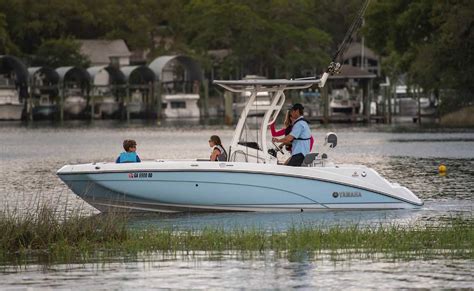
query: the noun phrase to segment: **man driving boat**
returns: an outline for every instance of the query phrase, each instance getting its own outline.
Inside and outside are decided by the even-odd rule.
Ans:
[[[292,143],[292,155],[287,165],[290,166],[301,166],[303,162],[305,157],[310,151],[310,146],[311,132],[309,128],[308,122],[304,119],[303,115],[304,109],[303,105],[296,103],[291,107],[290,112],[293,122],[293,127],[290,134],[280,139],[276,138],[272,138],[272,142],[288,143]]]

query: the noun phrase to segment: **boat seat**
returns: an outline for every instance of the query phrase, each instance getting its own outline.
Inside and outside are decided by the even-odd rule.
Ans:
[[[303,162],[302,166],[306,166],[307,167],[313,164],[314,160],[315,160],[319,153],[310,153],[306,155]]]

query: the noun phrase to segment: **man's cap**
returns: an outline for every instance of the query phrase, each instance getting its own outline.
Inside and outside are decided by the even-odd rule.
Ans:
[[[294,104],[290,109],[291,110],[300,110],[300,111],[304,110],[304,106],[302,104],[298,103]]]

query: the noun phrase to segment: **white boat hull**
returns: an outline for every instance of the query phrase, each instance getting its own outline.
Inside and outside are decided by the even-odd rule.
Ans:
[[[82,113],[85,109],[87,105],[87,102],[85,98],[76,96],[71,96],[73,97],[68,97],[65,99],[64,106],[64,111],[69,114],[72,115],[78,115]]]
[[[0,107],[0,120],[21,120],[23,109],[23,105],[21,104],[1,104]]]
[[[120,209],[128,211],[147,211],[170,212],[195,211],[296,211],[346,209],[386,209],[417,208],[424,204],[408,189],[388,182],[371,169],[359,166],[318,167],[298,168],[276,165],[247,163],[179,161],[167,161],[165,162],[147,162],[132,164],[113,164],[107,163],[66,166],[58,171],[59,177],[80,197],[96,208],[105,212],[111,209]],[[358,176],[353,176],[356,171]]]

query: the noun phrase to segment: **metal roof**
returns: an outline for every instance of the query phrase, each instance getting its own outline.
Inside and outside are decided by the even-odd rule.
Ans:
[[[135,74],[140,74],[144,81],[149,82],[153,82],[155,79],[155,74],[149,67],[145,66],[125,66],[120,68],[120,69],[124,75],[127,82],[130,82],[130,78]]]
[[[13,56],[7,55],[0,55],[0,74],[5,73],[9,73],[13,71],[15,72],[16,80],[16,85],[19,89],[19,96],[22,98],[26,98],[28,95],[28,88],[29,78],[28,71],[25,65],[17,58]]]
[[[340,74],[334,75],[329,76],[329,79],[373,79],[377,77],[376,74],[371,73],[356,67],[348,65],[342,65],[341,67]]]
[[[67,66],[63,67],[60,67],[55,70],[58,74],[61,82],[64,82],[64,80],[69,78],[74,75],[76,75],[80,77],[80,79],[85,81],[90,82],[90,77],[89,73],[85,69],[77,67]]]
[[[188,74],[187,73],[188,80],[184,81],[198,81],[202,82],[203,78],[202,70],[199,65],[195,60],[190,57],[182,55],[175,55],[171,56],[162,56],[157,58],[149,64],[150,69],[152,69],[156,76],[156,80],[161,80],[161,76],[163,71],[167,64],[173,60],[175,60],[179,63],[184,66]]]
[[[87,69],[92,81],[93,81],[95,77],[100,71],[104,70],[108,72],[110,77],[113,82],[109,82],[112,83],[121,84],[125,84],[127,80],[124,74],[119,68],[111,66],[94,66]]]
[[[0,73],[8,73],[12,71],[14,71],[16,76],[16,80],[21,86],[22,84],[27,85],[28,83],[28,71],[25,65],[17,58],[13,56],[7,55],[0,55]]]
[[[60,78],[58,73],[53,69],[49,67],[31,67],[27,69],[29,74],[30,80],[37,74],[44,74],[48,80],[49,81],[54,84],[56,84],[58,83]]]

